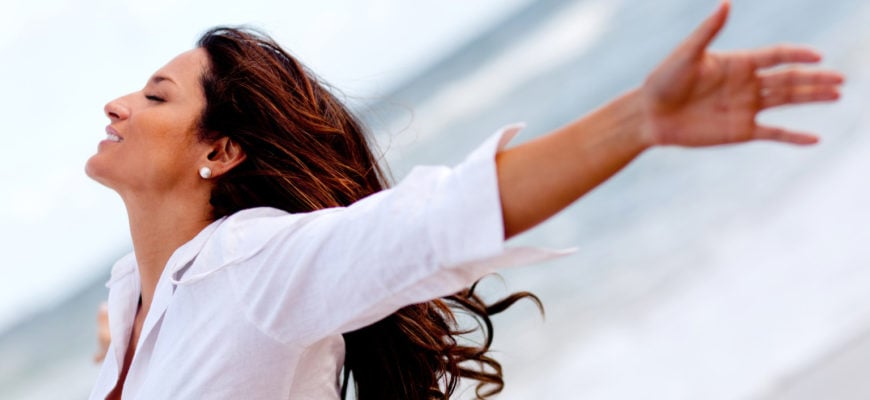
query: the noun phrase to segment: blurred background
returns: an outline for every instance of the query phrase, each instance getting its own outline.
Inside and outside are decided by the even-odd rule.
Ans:
[[[0,399],[85,399],[99,368],[90,360],[96,348],[95,318],[112,262],[131,248],[124,209],[116,194],[85,178],[82,166],[105,135],[104,103],[141,87],[152,72],[192,45],[200,33],[216,24],[249,24],[264,29],[337,88],[366,121],[397,181],[415,164],[454,164],[501,125],[524,120],[529,126],[514,142],[525,141],[562,125],[640,83],[648,71],[716,6],[716,1],[668,0],[645,2],[620,0],[482,0],[468,1],[332,0],[315,2],[209,1],[4,0],[0,7],[0,108],[4,126],[0,182]],[[841,103],[796,107],[762,114],[763,122],[821,133],[822,143],[809,149],[762,143],[697,150],[662,148],[646,152],[623,172],[538,229],[513,240],[514,244],[580,248],[576,254],[541,266],[513,269],[485,282],[491,297],[522,289],[538,293],[547,309],[544,319],[527,303],[496,317],[496,352],[504,364],[507,385],[500,399],[870,399],[870,321],[870,235],[870,112],[870,3],[856,0],[734,0],[730,22],[712,47],[730,50],[785,42],[810,44],[825,52],[824,67],[840,69],[849,76]]]

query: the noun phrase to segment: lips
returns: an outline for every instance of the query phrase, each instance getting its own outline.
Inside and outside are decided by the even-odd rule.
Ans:
[[[121,142],[124,140],[123,139],[118,133],[115,129],[110,126],[106,126],[106,139],[107,141],[116,142]]]

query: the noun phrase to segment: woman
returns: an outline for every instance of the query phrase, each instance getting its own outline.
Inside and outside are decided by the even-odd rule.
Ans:
[[[542,222],[611,176],[646,149],[661,145],[704,146],[764,139],[799,144],[816,143],[813,135],[755,124],[756,113],[780,105],[836,100],[842,79],[837,73],[797,68],[766,70],[783,64],[817,62],[820,57],[809,49],[783,46],[752,51],[712,54],[705,49],[725,22],[729,6],[727,1],[661,64],[642,85],[584,117],[539,139],[505,150],[504,145],[519,128],[510,126],[493,136],[456,168],[417,168],[395,188],[387,190],[357,121],[304,67],[268,39],[245,31],[221,28],[205,33],[196,49],[183,53],[155,73],[144,89],[107,103],[107,137],[85,167],[89,176],[119,193],[127,208],[135,252],[116,263],[109,284],[109,321],[112,340],[91,399],[206,399],[336,399],[353,380],[358,399],[425,399],[450,397],[460,376],[480,381],[479,398],[501,389],[500,366],[486,354],[488,343],[478,347],[457,344],[450,306],[468,309],[488,325],[488,316],[527,294],[519,293],[487,309],[468,286],[496,268],[543,259],[558,254],[534,249],[504,249],[503,241]]]

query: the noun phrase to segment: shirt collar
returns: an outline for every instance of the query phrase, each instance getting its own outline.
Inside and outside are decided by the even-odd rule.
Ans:
[[[211,223],[202,230],[192,239],[181,246],[173,252],[168,261],[164,270],[161,274],[160,280],[164,280],[163,276],[172,276],[181,271],[177,276],[182,276],[184,267],[189,265],[192,260],[199,254],[205,244],[217,228],[222,224],[226,216]],[[138,266],[134,252],[130,252],[115,263],[111,270],[110,277],[105,285],[108,289],[130,274],[138,271]]]
[[[202,230],[192,239],[177,249],[168,260],[166,267],[161,275],[160,282],[173,276],[185,267],[189,265],[193,259],[195,259],[216,230],[224,221],[227,217],[223,217],[211,223]]]

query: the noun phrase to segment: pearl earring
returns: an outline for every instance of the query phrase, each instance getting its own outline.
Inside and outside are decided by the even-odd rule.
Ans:
[[[199,175],[204,179],[208,179],[212,176],[212,172],[210,168],[208,167],[203,167],[199,169]]]

